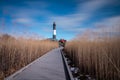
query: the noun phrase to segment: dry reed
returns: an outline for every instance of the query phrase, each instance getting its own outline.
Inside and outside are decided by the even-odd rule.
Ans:
[[[108,38],[104,39],[98,40],[100,39],[92,40],[83,40],[79,39],[70,41],[66,43],[65,50],[66,53],[68,54],[75,64],[77,66],[80,68],[80,74],[85,74],[90,75],[97,78],[95,79],[98,80],[120,80],[120,38],[111,38],[107,39]]]
[[[12,37],[7,36],[7,38],[5,37],[3,38],[2,36],[0,39],[0,80],[3,80],[3,78],[13,73],[18,70],[24,66],[28,64],[34,60],[38,58],[47,52],[54,48],[58,47],[58,43],[56,42],[51,41],[47,40],[34,40],[30,39],[32,40],[28,39],[30,40],[24,39],[15,39]]]

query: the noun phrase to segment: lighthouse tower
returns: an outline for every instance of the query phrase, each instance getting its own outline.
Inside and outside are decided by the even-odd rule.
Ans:
[[[56,40],[56,25],[54,21],[53,24],[53,40]]]

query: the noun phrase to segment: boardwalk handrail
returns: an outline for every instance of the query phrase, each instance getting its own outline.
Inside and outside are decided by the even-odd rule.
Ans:
[[[64,55],[63,56],[63,51],[61,49],[61,54],[63,59],[63,63],[65,68],[66,79],[69,80],[74,80],[72,73],[69,67],[66,59]]]

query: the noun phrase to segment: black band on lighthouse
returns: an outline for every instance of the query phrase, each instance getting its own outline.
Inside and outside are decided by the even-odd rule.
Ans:
[[[54,21],[53,26],[53,30],[55,30],[56,29],[56,25]]]

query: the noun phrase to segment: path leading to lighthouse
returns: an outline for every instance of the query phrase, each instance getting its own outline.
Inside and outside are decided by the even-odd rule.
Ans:
[[[17,72],[10,76],[5,79],[6,80],[66,80],[64,68],[63,63],[62,56],[60,50],[63,48],[59,48],[55,49],[47,53],[33,62],[27,66],[23,68]]]

